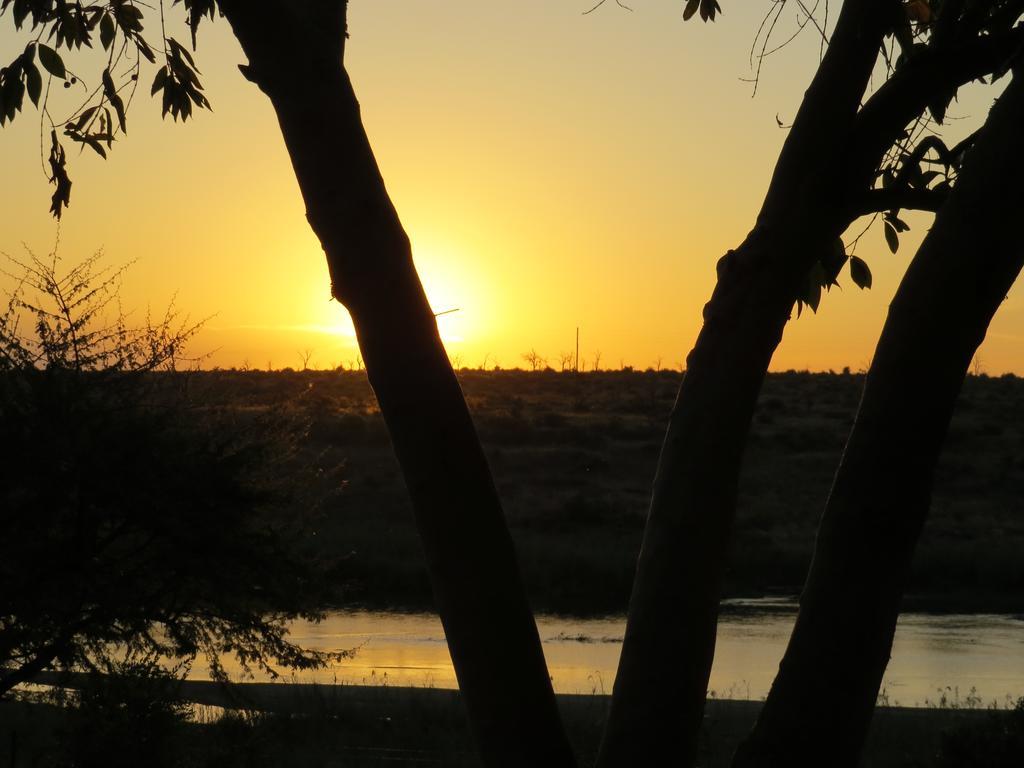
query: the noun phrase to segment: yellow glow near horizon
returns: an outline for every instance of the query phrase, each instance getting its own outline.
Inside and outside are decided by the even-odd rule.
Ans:
[[[464,284],[457,275],[445,273],[442,261],[423,249],[416,248],[416,257],[424,288],[431,306],[438,315],[437,322],[442,341],[446,343],[458,343],[486,334],[487,320],[479,305],[473,301],[473,288]],[[314,321],[304,324],[276,326],[281,330],[320,335],[344,337],[350,339],[356,339],[355,328],[348,314],[334,302],[323,301],[319,303],[319,310],[313,314]]]
[[[603,366],[679,367],[696,336],[719,256],[744,238],[754,219],[785,133],[775,120],[790,121],[818,59],[818,44],[807,34],[766,62],[757,97],[752,100],[747,55],[764,4],[733,1],[716,24],[682,23],[680,1],[638,3],[633,14],[611,4],[584,18],[587,3],[523,0],[510,15],[504,6],[470,0],[352,0],[347,60],[374,151],[414,249],[415,260],[434,310],[460,309],[437,320],[448,351],[465,365],[523,366],[522,354],[532,349],[553,361],[574,347],[577,326],[588,369],[599,353]],[[125,306],[161,306],[176,294],[178,306],[196,318],[211,317],[194,350],[212,353],[208,365],[294,366],[310,348],[317,368],[347,363],[359,356],[349,320],[330,296],[323,254],[303,215],[302,203],[273,112],[263,95],[236,72],[243,57],[226,23],[201,27],[198,59],[215,113],[201,113],[184,126],[160,120],[158,105],[141,92],[129,114],[129,132],[105,160],[71,151],[72,203],[61,227],[61,253],[72,260],[104,247],[112,264],[138,260],[124,282]],[[871,264],[875,288],[861,292],[847,280],[823,300],[821,313],[792,322],[772,365],[776,369],[866,368],[889,300],[930,219],[918,215],[897,256],[887,253],[880,232],[868,234],[857,251]],[[46,212],[50,190],[40,168],[38,115],[31,106],[0,134],[0,162],[7,183],[0,187],[0,251],[15,253],[23,240],[42,253],[51,247],[57,229]],[[980,355],[984,370],[1024,372],[1024,304],[1014,291],[997,318]],[[949,129],[953,138],[977,126],[994,94],[981,88],[962,93]],[[0,23],[0,50],[13,54],[25,45],[6,17]]]

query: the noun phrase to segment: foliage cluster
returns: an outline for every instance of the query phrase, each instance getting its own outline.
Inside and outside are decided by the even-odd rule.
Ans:
[[[49,128],[50,150],[48,161],[53,192],[50,211],[59,219],[70,202],[71,183],[62,138],[91,149],[104,159],[114,140],[126,131],[126,113],[136,93],[144,61],[155,66],[160,58],[150,89],[151,96],[161,95],[162,115],[187,121],[195,108],[210,108],[194,59],[186,46],[167,34],[163,1],[159,6],[161,35],[158,43],[147,37],[145,13],[149,8],[126,0],[70,3],[63,0],[1,0],[0,15],[10,12],[16,29],[30,28],[33,38],[12,62],[0,70],[0,126],[13,120],[22,109],[26,95],[40,109]],[[106,56],[97,77],[78,75],[64,60],[60,52],[80,52],[83,47],[92,48],[97,39]],[[215,18],[215,0],[172,0],[184,8],[194,49],[198,26],[203,18]],[[51,86],[57,81],[66,89],[79,88],[85,96],[65,115],[59,117],[50,104]]]
[[[62,274],[60,260],[31,257],[25,262],[11,261],[23,271],[0,319],[0,421],[5,427],[0,459],[0,684],[0,694],[45,668],[115,670],[118,664],[158,657],[188,661],[203,653],[215,676],[223,676],[222,655],[234,654],[243,670],[260,669],[273,673],[274,664],[302,669],[323,664],[332,656],[299,648],[287,639],[287,622],[297,616],[318,619],[327,585],[322,563],[299,555],[291,544],[309,519],[272,514],[285,500],[269,466],[290,472],[288,440],[271,445],[257,429],[191,406],[185,378],[166,379],[198,325],[178,320],[172,308],[162,319],[133,328],[117,303],[119,272],[103,272],[95,257]]]

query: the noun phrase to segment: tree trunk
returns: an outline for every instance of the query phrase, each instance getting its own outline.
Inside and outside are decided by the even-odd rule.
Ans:
[[[1019,74],[1000,98],[964,162],[958,183],[912,262],[892,302],[867,380],[861,404],[824,513],[797,622],[777,677],[751,738],[739,750],[733,766],[857,765],[891,647],[904,586],[915,546],[929,507],[933,475],[964,376],[992,318],[1024,264],[1024,246],[1017,223],[1024,206],[1024,146],[1024,82]]]
[[[40,648],[36,649],[34,655],[16,667],[0,667],[0,699],[19,685],[31,681],[41,672],[45,671],[56,661],[66,655],[75,635],[83,626],[84,622],[74,622],[67,627],[50,643]]]
[[[526,599],[512,545],[490,471],[413,263],[409,242],[388,195],[361,122],[359,107],[344,65],[345,0],[257,3],[223,0],[220,4],[250,61],[242,71],[268,95],[277,114],[312,226],[326,251],[334,296],[350,310],[370,381],[387,424],[410,493],[437,604],[461,690],[484,761],[489,766],[568,766],[574,761],[560,721],[536,626]]]
[[[629,615],[608,721],[598,763],[600,767],[660,765],[669,754],[677,765],[693,764],[714,649],[720,591],[734,517],[740,464],[758,394],[801,284],[815,262],[830,250],[847,225],[848,195],[863,186],[875,167],[846,168],[842,148],[852,140],[855,119],[893,4],[879,0],[848,0],[844,5],[831,44],[807,92],[781,154],[756,226],[743,243],[718,262],[718,284],[704,311],[704,326],[690,355],[662,448],[630,604]]]
[[[48,667],[55,659],[58,651],[47,648],[42,650],[32,659],[18,667],[10,668],[0,666],[0,700],[13,689],[23,683],[29,682],[37,675]]]

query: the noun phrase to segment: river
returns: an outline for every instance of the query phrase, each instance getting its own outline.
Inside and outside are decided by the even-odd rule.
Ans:
[[[910,614],[900,618],[891,660],[883,683],[884,701],[892,705],[929,706],[945,696],[948,704],[1006,706],[1009,700],[1024,696],[1024,617],[986,614]],[[441,625],[434,615],[366,612],[333,612],[321,623],[296,622],[291,629],[291,639],[307,647],[326,650],[355,649],[354,655],[331,668],[287,677],[287,681],[455,688],[456,683]],[[719,624],[716,655],[709,688],[715,698],[760,699],[766,696],[796,617],[791,603],[767,601],[735,601],[726,607]],[[611,693],[625,623],[622,617],[582,619],[540,615],[538,625],[555,690],[562,693]],[[197,663],[192,674],[204,678],[205,670]]]

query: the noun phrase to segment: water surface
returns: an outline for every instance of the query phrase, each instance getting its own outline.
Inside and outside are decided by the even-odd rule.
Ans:
[[[1024,620],[1015,616],[906,614],[898,625],[891,661],[882,686],[890,705],[919,706],[936,703],[942,695],[963,705],[973,689],[983,705],[1024,696]],[[334,612],[319,624],[298,621],[292,628],[291,639],[308,647],[325,650],[356,649],[353,657],[330,668],[287,678],[300,682],[457,687],[441,624],[434,615],[363,612]],[[709,687],[716,698],[761,699],[767,694],[796,617],[792,605],[766,601],[733,602],[720,619],[716,656]],[[624,617],[585,619],[539,616],[538,626],[555,690],[562,693],[610,693],[623,637]],[[194,676],[204,676],[205,672],[197,665]]]

